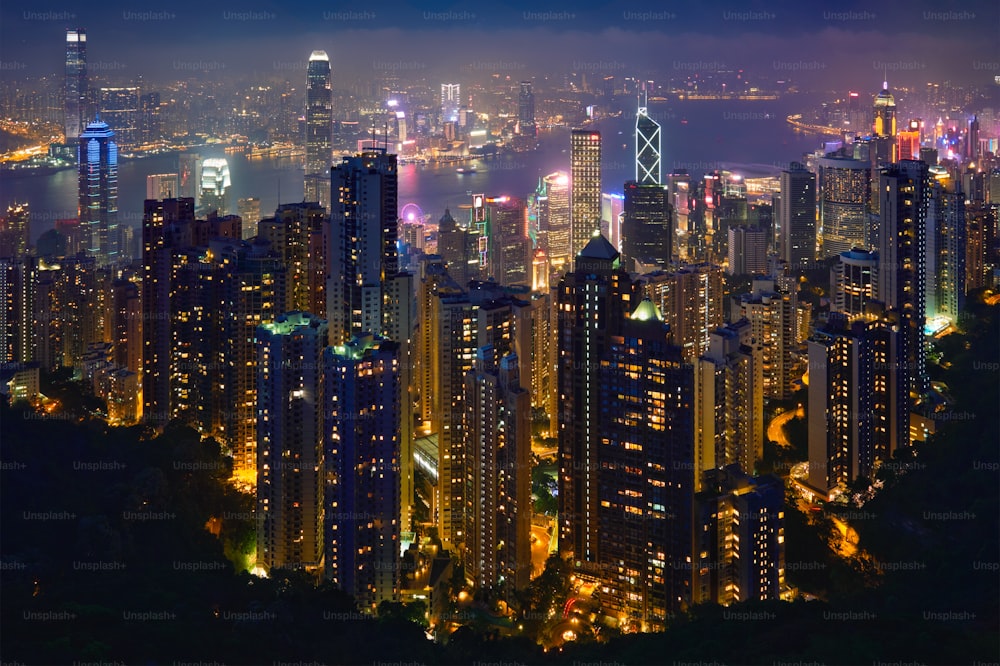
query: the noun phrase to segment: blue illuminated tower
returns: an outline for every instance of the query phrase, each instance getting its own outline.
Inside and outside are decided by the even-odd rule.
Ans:
[[[79,223],[84,240],[86,253],[96,259],[99,265],[115,264],[120,258],[120,242],[117,216],[118,210],[118,148],[114,139],[115,134],[105,123],[96,118],[79,137],[78,163],[79,167],[79,205],[78,209]]]

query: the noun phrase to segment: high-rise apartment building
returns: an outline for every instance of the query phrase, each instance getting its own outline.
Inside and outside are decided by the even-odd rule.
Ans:
[[[620,255],[603,236],[595,236],[576,257],[573,270],[565,275],[558,286],[556,298],[557,344],[559,471],[559,552],[577,563],[596,564],[601,538],[596,517],[600,501],[598,491],[598,453],[601,446],[601,364],[612,336],[617,335],[637,303],[637,288],[620,264]]]
[[[465,515],[465,547],[463,552],[466,575],[474,581],[475,589],[490,598],[512,603],[515,599],[514,592],[527,586],[531,572],[531,404],[529,392],[521,385],[517,357],[511,354],[498,358],[494,348],[487,346],[477,350],[475,365],[464,381],[466,418],[465,432],[467,465],[468,508]]]
[[[400,406],[398,344],[368,334],[345,344],[326,348],[323,354],[325,427],[323,432],[324,458],[323,462],[324,560],[325,576],[356,599],[360,607],[371,614],[382,601],[398,600],[401,582],[400,563]]]
[[[684,266],[676,270],[667,272],[659,271],[639,277],[643,293],[656,304],[670,328],[674,344],[682,348],[685,360],[691,363],[708,351],[711,333],[724,323],[724,284],[722,267],[711,264],[704,263]]]
[[[398,271],[397,224],[397,157],[377,148],[352,156],[345,156],[332,170],[330,241],[328,255],[327,311],[331,345],[344,344],[354,337],[367,333],[380,335],[386,330],[385,285]]]
[[[923,338],[927,312],[926,305],[928,211],[931,195],[928,165],[919,161],[905,160],[881,172],[879,184],[879,254],[881,265],[879,273],[879,296],[887,308],[899,312],[902,331],[903,359],[909,373],[911,390],[921,396],[930,387],[926,371],[926,346]]]
[[[326,322],[307,313],[291,312],[278,317],[274,322],[259,326],[256,333],[257,363],[257,566],[267,571],[278,567],[318,571],[323,561],[323,494],[326,475],[323,456],[325,399],[322,366],[323,349],[327,346]]]
[[[140,111],[139,88],[135,86],[127,87],[101,87],[99,93],[99,100],[100,118],[115,132],[116,142],[121,152],[130,152],[137,148],[141,141],[140,130]]]

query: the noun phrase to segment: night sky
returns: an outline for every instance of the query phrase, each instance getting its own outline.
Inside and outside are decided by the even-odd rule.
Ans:
[[[0,76],[52,75],[62,72],[61,37],[68,26],[88,30],[90,72],[128,80],[140,74],[152,80],[175,80],[194,67],[234,75],[287,73],[295,79],[309,52],[317,47],[331,53],[335,77],[364,77],[390,69],[430,76],[459,72],[500,72],[520,76],[571,71],[599,71],[623,76],[690,71],[691,62],[716,63],[765,75],[784,74],[820,89],[855,84],[860,77],[880,83],[884,68],[901,85],[941,79],[959,83],[989,83],[1000,71],[1000,3],[941,1],[811,3],[795,0],[710,3],[601,2],[580,4],[526,2],[450,2],[417,7],[401,3],[236,1],[147,3],[114,1],[89,3],[4,0],[0,30]]]

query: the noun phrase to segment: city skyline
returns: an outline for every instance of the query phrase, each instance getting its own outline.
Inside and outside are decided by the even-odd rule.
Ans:
[[[19,664],[88,658],[134,662],[465,663],[711,663],[989,663],[996,658],[998,516],[1000,276],[1000,68],[989,28],[1000,7],[940,8],[925,0],[905,6],[820,8],[779,0],[767,6],[537,8],[522,0],[486,7],[260,5],[205,10],[185,1],[166,9],[136,9],[114,3],[71,12],[7,6],[0,31],[0,464],[4,549],[3,656]]]

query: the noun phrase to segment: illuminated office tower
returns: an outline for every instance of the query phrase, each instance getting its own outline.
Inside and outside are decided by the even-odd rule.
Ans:
[[[326,348],[323,354],[324,374],[325,460],[319,464],[324,471],[324,576],[356,599],[361,609],[373,614],[381,602],[398,600],[400,587],[400,523],[399,519],[400,461],[399,425],[400,421],[398,346],[379,337],[368,335],[342,345]]]
[[[827,258],[867,245],[869,221],[868,207],[871,196],[870,164],[866,161],[842,157],[825,157],[817,160],[818,172],[818,186],[820,190],[820,225],[822,229],[822,249],[821,258]]]
[[[228,214],[229,202],[229,191],[231,184],[229,166],[226,158],[207,158],[202,163],[200,185],[200,207],[207,213],[215,210],[220,216]]]
[[[86,125],[88,117],[87,109],[88,91],[86,40],[86,31],[82,29],[66,29],[65,91],[65,118],[64,125],[65,139],[67,143],[77,139]]]
[[[873,137],[889,137],[894,138],[896,135],[896,107],[893,95],[889,91],[887,82],[883,82],[883,89],[875,96],[873,105],[874,109]]]
[[[0,257],[20,257],[26,254],[29,246],[30,230],[30,212],[28,203],[13,203],[8,206],[6,213],[0,217]]]
[[[728,227],[728,262],[727,275],[759,275],[765,273],[767,269],[767,231],[762,228],[743,225]]]
[[[967,227],[965,211],[965,199],[959,180],[934,179],[931,186],[932,191],[928,207],[926,243],[926,310],[928,323],[934,319],[946,319],[952,323],[957,323],[965,302]]]
[[[809,378],[808,397],[809,486],[825,498],[860,477],[872,478],[879,465],[889,460],[897,449],[909,443],[909,413],[907,372],[898,366],[902,350],[901,330],[890,317],[862,319],[850,322],[834,312],[827,325],[808,341]]]
[[[926,287],[928,215],[931,193],[928,165],[920,161],[905,160],[881,172],[879,187],[879,256],[883,269],[879,271],[879,296],[888,309],[898,311],[902,331],[903,361],[910,376],[910,390],[922,396],[930,386],[926,371],[926,348],[924,340],[924,327],[926,323]]]
[[[326,313],[326,255],[328,244],[329,225],[326,210],[317,201],[278,205],[274,217],[260,220],[257,226],[258,236],[270,242],[272,251],[281,257],[287,271],[288,291],[288,310],[301,310],[323,317]]]
[[[257,557],[256,566],[266,571],[277,568],[318,570],[322,562],[323,552],[324,430],[325,408],[322,355],[327,343],[326,322],[307,313],[291,312],[258,327],[255,336],[257,359]]]
[[[261,219],[261,202],[259,198],[255,197],[239,198],[237,204],[237,215],[242,219],[242,234],[243,240],[250,240],[258,235],[258,226]],[[325,283],[323,287],[325,290]]]
[[[696,361],[696,411],[698,427],[696,432],[695,463],[696,473],[728,465],[736,465],[746,473],[752,473],[758,460],[763,458],[764,425],[763,420],[763,373],[762,352],[752,344],[751,325],[746,319],[717,329],[711,333],[708,352]],[[696,486],[700,488],[702,479],[696,478]]]
[[[461,107],[461,101],[460,84],[456,83],[452,84],[444,83],[441,86],[441,120],[442,124],[449,122],[459,123],[459,111]]]
[[[545,234],[548,255],[554,274],[568,269],[571,259],[570,178],[565,172],[555,172],[544,177],[543,181],[545,192],[544,199],[540,201],[539,222],[540,231]]]
[[[487,199],[487,214],[489,218],[490,237],[488,269],[489,275],[499,283],[506,286],[531,284],[532,243],[527,231],[527,212],[524,201],[518,198],[505,196]]]
[[[601,212],[601,232],[617,250],[622,251],[622,232],[624,201],[624,195],[604,192],[601,196],[602,203]]]
[[[659,271],[639,277],[643,293],[656,304],[670,328],[674,343],[682,348],[685,360],[692,363],[708,351],[711,333],[724,323],[724,283],[722,267],[704,263],[685,266],[675,271]]]
[[[758,278],[753,280],[751,292],[741,296],[738,315],[751,323],[751,344],[762,351],[765,398],[786,400],[791,394],[796,359],[795,354],[799,337],[797,296],[794,291],[783,289],[774,278]]]
[[[873,170],[873,185],[878,175],[876,169],[883,166],[896,162],[898,158],[896,139],[896,107],[893,95],[889,91],[887,82],[883,82],[883,89],[875,96],[873,106],[873,122],[870,158]]]
[[[869,114],[861,103],[860,93],[852,91],[848,93],[848,121],[850,130],[857,136],[863,136],[870,133],[872,126],[872,120]]]
[[[665,630],[668,617],[686,607],[690,594],[693,497],[695,490],[694,445],[695,430],[694,367],[683,361],[681,350],[670,343],[669,329],[655,305],[647,299],[642,301],[628,317],[620,313],[621,321],[605,320],[605,326],[618,330],[607,335],[599,367],[597,393],[599,397],[595,457],[589,461],[574,459],[574,463],[595,467],[596,512],[582,507],[584,524],[596,523],[598,542],[596,571],[603,608],[623,632]],[[589,560],[583,559],[578,576],[587,577]]]
[[[115,133],[117,143],[121,152],[131,152],[140,144],[139,93],[139,87],[102,87],[99,92],[100,96],[99,101],[100,117]]]
[[[317,50],[312,52],[307,65],[306,100],[306,156],[304,202],[318,202],[323,208],[329,208],[331,193],[329,183],[329,175],[332,157],[332,100],[331,67],[329,57],[325,51]]]
[[[725,606],[738,602],[775,600],[779,599],[785,587],[784,503],[784,485],[780,478],[772,475],[754,477],[732,464],[705,473],[703,490],[695,496],[694,560],[691,566],[694,573],[692,603],[713,603]]]
[[[91,123],[79,137],[78,161],[79,165],[78,191],[79,197],[79,221],[84,240],[84,252],[96,259],[100,266],[116,263],[119,259],[118,198],[118,150],[115,140],[115,133],[104,123],[98,120]]]
[[[167,173],[165,174],[158,174],[148,175],[146,181],[146,200],[161,200],[179,197],[179,177],[177,173]]]
[[[635,129],[635,182],[641,185],[663,185],[661,174],[661,126],[649,116],[644,101],[637,109]]]
[[[518,100],[518,119],[519,133],[523,135],[535,136],[537,132],[535,117],[535,99],[532,90],[532,83],[529,81],[521,81]]]
[[[530,386],[530,351],[524,342],[524,335],[530,331],[529,303],[509,296],[497,284],[473,281],[466,292],[444,284],[438,289],[431,316],[436,328],[435,360],[432,369],[435,392],[430,431],[438,434],[438,524],[440,537],[447,548],[460,547],[466,543],[466,516],[475,499],[468,495],[467,482],[470,462],[465,446],[466,375],[473,370],[476,351],[482,347],[491,346],[502,356],[514,353],[522,363],[529,362],[528,369],[520,368],[520,381]]]
[[[666,187],[668,195],[668,201],[671,205],[673,218],[672,222],[674,237],[676,241],[675,253],[684,261],[690,256],[688,248],[692,230],[690,226],[689,216],[694,205],[693,197],[695,193],[691,189],[691,177],[684,169],[668,174],[666,181]]]
[[[640,184],[634,181],[627,181],[624,186],[624,198],[621,235],[622,239],[622,254],[626,268],[641,273],[668,267],[671,258],[672,244],[672,217],[666,189],[658,184]]]
[[[569,184],[570,204],[570,253],[572,258],[578,255],[590,241],[595,232],[599,232],[601,211],[601,133],[590,130],[574,129],[571,133],[571,168]]]
[[[600,364],[611,342],[611,336],[617,335],[637,303],[637,288],[620,264],[620,255],[603,236],[595,236],[575,258],[573,271],[567,273],[559,283],[556,296],[557,350],[559,469],[559,551],[561,556],[572,558],[578,569],[598,562],[600,535],[597,517],[600,499],[598,492],[599,452],[603,435],[601,417],[602,412]]]
[[[780,256],[796,270],[811,267],[815,261],[816,243],[816,176],[799,163],[792,163],[790,170],[783,170],[780,177],[781,198],[779,212],[779,221],[781,233]]]
[[[466,575],[473,580],[474,588],[490,599],[514,602],[516,590],[523,590],[531,578],[531,404],[529,393],[520,384],[517,358],[509,354],[500,358],[491,346],[477,349],[475,366],[465,379],[466,457],[475,463],[467,466],[468,510],[465,516],[466,545],[463,558]]]
[[[373,149],[353,156],[344,156],[332,169],[331,215],[327,279],[327,311],[331,345],[344,344],[354,337],[366,333],[381,335],[387,329],[384,286],[390,278],[398,272],[397,225],[397,157],[382,150]]]
[[[896,138],[897,143],[896,150],[897,160],[920,160],[921,121],[918,119],[909,121],[907,128],[899,131]]]
[[[868,314],[872,301],[879,301],[878,288],[879,256],[877,252],[856,248],[840,254],[839,260],[831,269],[831,312],[841,313],[852,320]]]

